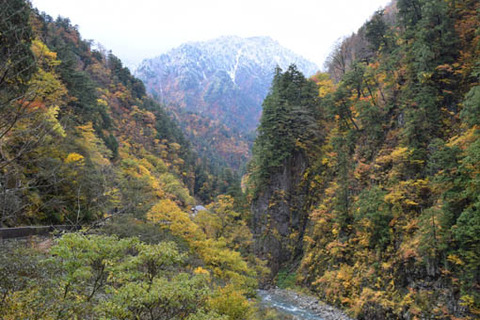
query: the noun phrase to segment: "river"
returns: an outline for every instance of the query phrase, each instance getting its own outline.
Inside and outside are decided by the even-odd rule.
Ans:
[[[331,306],[321,303],[315,298],[310,296],[302,295],[290,290],[273,289],[271,290],[259,290],[258,294],[261,300],[261,305],[266,308],[271,308],[275,309],[279,316],[279,319],[306,320],[352,320],[341,311]]]

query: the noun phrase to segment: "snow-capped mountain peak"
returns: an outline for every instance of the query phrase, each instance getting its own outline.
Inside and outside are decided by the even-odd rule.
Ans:
[[[276,41],[269,37],[257,37],[243,38],[236,36],[224,36],[219,38],[203,42],[190,42],[152,59],[144,60],[136,71],[136,75],[145,82],[147,89],[152,95],[165,104],[201,113],[213,119],[219,120],[225,124],[244,131],[256,129],[261,112],[261,104],[266,95],[271,84],[275,68],[279,67],[285,69],[291,64],[296,64],[297,68],[307,76],[313,75],[319,68],[313,63],[308,61],[290,50],[283,47]]]

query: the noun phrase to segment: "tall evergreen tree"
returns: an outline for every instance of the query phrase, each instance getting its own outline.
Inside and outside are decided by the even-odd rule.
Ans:
[[[295,65],[291,65],[283,74],[280,68],[276,69],[270,92],[263,102],[263,112],[258,130],[258,134],[253,151],[254,160],[257,166],[258,185],[266,184],[270,175],[276,172],[295,151],[307,152],[307,144],[314,144],[319,133],[317,120],[318,116],[317,105],[318,95],[315,83],[305,78]]]

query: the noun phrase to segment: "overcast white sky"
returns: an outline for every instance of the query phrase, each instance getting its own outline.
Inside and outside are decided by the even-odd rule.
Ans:
[[[33,6],[55,18],[59,15],[70,18],[71,22],[78,26],[83,38],[93,40],[102,44],[106,49],[111,50],[128,66],[136,65],[145,58],[155,57],[185,42],[212,39],[222,35],[255,36],[270,36],[284,46],[298,53],[322,67],[324,62],[336,40],[357,30],[376,10],[384,7],[391,0],[32,0]]]

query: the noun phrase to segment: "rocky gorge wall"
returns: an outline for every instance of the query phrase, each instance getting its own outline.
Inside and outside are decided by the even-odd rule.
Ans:
[[[272,271],[272,275],[276,274],[282,266],[300,257],[302,253],[302,245],[305,228],[308,218],[305,207],[307,198],[307,187],[304,181],[304,174],[308,166],[307,160],[304,154],[296,151],[292,156],[284,161],[284,165],[275,173],[271,176],[270,183],[257,196],[252,203],[253,227],[255,244],[254,249],[257,256],[268,261],[268,265]]]

